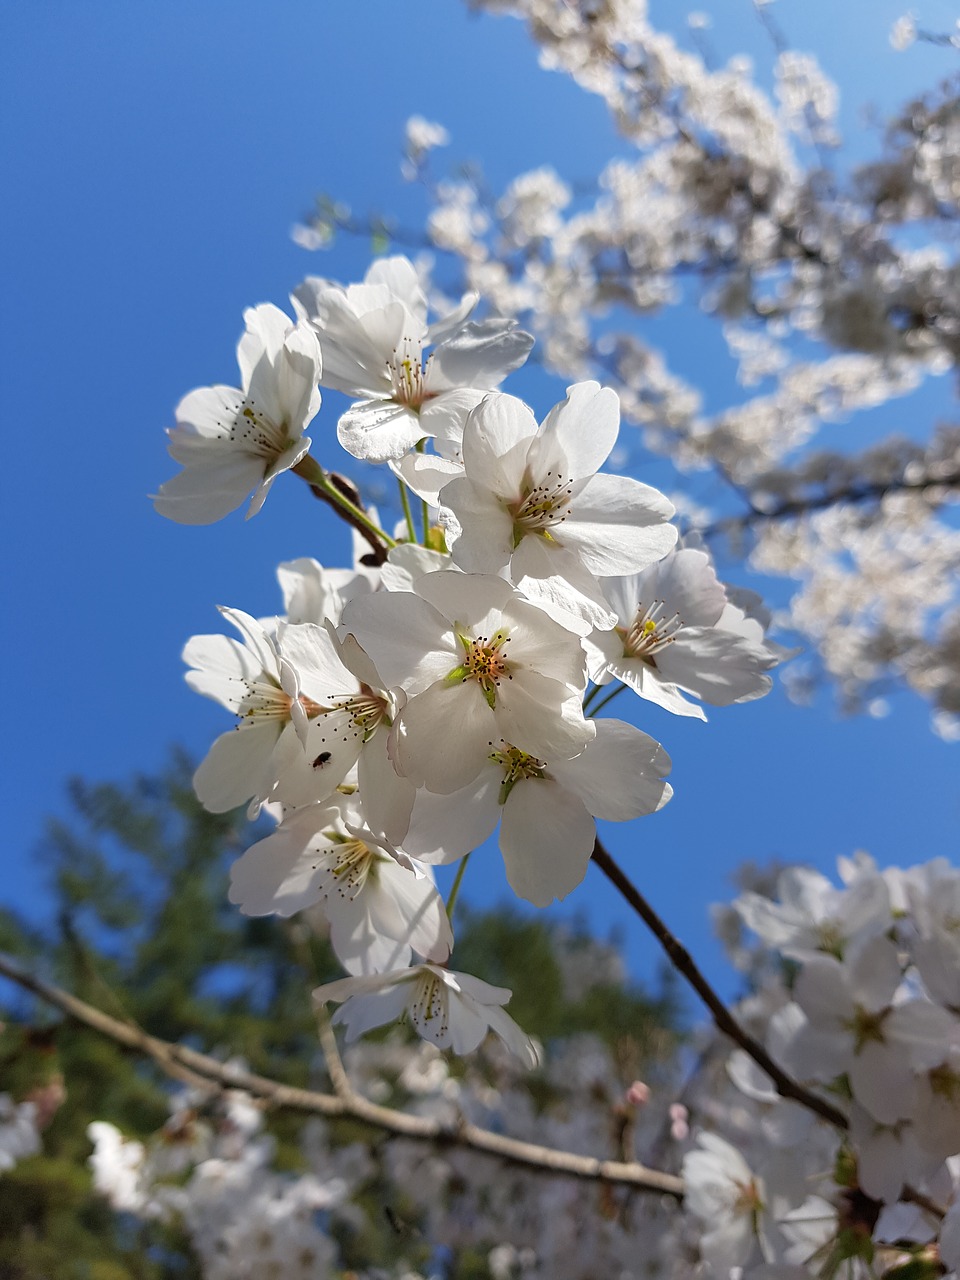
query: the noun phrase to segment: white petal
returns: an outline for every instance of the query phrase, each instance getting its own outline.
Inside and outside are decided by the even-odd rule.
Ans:
[[[501,821],[500,844],[509,883],[518,895],[539,907],[548,906],[553,900],[565,898],[584,878],[595,841],[595,824],[580,800],[558,784],[547,779],[530,778],[516,783],[508,796]]]

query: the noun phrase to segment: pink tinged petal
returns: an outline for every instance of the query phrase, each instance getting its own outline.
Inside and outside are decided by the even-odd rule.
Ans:
[[[506,502],[513,502],[520,499],[529,448],[538,430],[536,419],[528,406],[515,397],[500,393],[490,393],[468,417],[463,436],[463,462],[467,476],[479,486]]]
[[[205,808],[214,813],[228,812],[256,796],[262,794],[265,779],[271,774],[272,754],[281,733],[279,722],[274,721],[257,724],[243,724],[217,738],[195,774],[193,782],[196,795]]]
[[[500,832],[500,846],[504,859],[508,881],[519,896],[539,907],[546,907],[555,899],[564,899],[584,878],[595,841],[595,824],[581,801],[556,782],[546,779],[529,778],[517,782],[511,790],[504,806]]]
[[[551,762],[576,757],[596,735],[595,721],[585,719],[582,714],[582,705],[579,695],[571,695],[565,686],[534,671],[520,670],[510,682],[501,682],[495,709],[496,732],[487,735],[498,743],[501,739],[540,759]]]
[[[225,445],[217,455],[192,463],[161,486],[152,503],[157,513],[178,523],[199,526],[214,523],[239,507],[253,488],[261,482],[264,472],[264,459],[241,453]]]
[[[503,770],[488,764],[467,787],[446,795],[435,794],[424,790],[418,791],[411,816],[409,829],[401,843],[404,850],[432,864],[443,864],[454,860],[480,846],[494,831],[500,818],[499,792]]]
[[[879,1121],[890,1125],[911,1114],[916,1102],[916,1090],[914,1074],[899,1047],[869,1040],[862,1047],[847,1069],[854,1098]]]
[[[410,592],[380,592],[350,601],[344,608],[342,629],[355,635],[359,643],[375,664],[387,688],[402,687],[412,694],[417,693],[444,677],[460,663],[462,651],[446,618],[418,594]]]
[[[671,767],[670,758],[659,743],[631,725],[617,720],[601,720],[596,723],[596,737],[575,760],[567,762],[551,762],[551,772],[560,784],[582,801],[587,811],[595,817],[611,821],[626,821],[655,811],[664,805],[672,793],[664,780]]]
[[[566,399],[552,409],[541,426],[538,439],[530,453],[531,473],[540,477],[562,457],[566,465],[564,475],[568,478],[580,479],[594,474],[606,460],[616,441],[619,430],[619,400],[615,392],[592,381],[584,381],[568,388]]]
[[[524,363],[533,345],[534,337],[515,327],[515,321],[494,318],[483,321],[466,323],[454,334],[437,345],[430,358],[429,379],[431,389],[441,390],[455,387],[494,388],[511,372]]]
[[[684,626],[673,641],[665,645],[653,655],[657,670],[665,682],[678,685],[714,706],[726,706],[755,699],[770,690],[772,680],[765,674],[777,661],[769,651],[726,631]]]
[[[286,918],[320,900],[324,880],[330,873],[324,858],[335,853],[336,844],[322,835],[322,828],[336,820],[336,810],[323,806],[311,806],[283,822],[275,833],[251,846],[232,866],[229,900],[240,907],[243,914],[254,916],[277,914]]]
[[[467,573],[494,573],[508,564],[513,552],[513,519],[502,503],[496,499],[489,489],[480,486],[462,475],[445,483],[439,495],[439,502],[455,514],[460,531],[452,548],[453,560]]]
[[[399,846],[406,835],[417,790],[410,781],[399,776],[387,754],[388,727],[383,724],[360,751],[358,780],[365,817],[372,832],[383,835],[393,846]]]
[[[339,418],[337,430],[338,440],[344,449],[356,458],[372,462],[381,462],[402,457],[427,434],[416,411],[392,399],[361,399]]]
[[[423,693],[411,699],[401,713],[398,721],[397,754],[401,771],[415,786],[426,786],[429,791],[447,794],[465,787],[476,777],[487,761],[492,742],[500,739],[494,716],[476,682],[470,681],[464,684],[439,682]]]
[[[631,478],[601,474],[592,477],[577,495],[557,537],[563,545],[576,550],[585,565],[597,576],[618,576],[642,570],[670,552],[677,541],[677,530],[666,522],[674,513],[674,506],[658,491]]]

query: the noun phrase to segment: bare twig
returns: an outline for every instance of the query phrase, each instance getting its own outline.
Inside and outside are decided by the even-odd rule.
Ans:
[[[740,1025],[706,979],[688,952],[622,871],[598,838],[595,843],[592,859],[614,885],[659,941],[674,968],[691,985],[710,1012],[718,1029],[732,1040],[767,1074],[780,1096],[798,1103],[843,1132],[849,1129],[848,1118],[825,1099],[802,1086],[779,1067],[760,1043]],[[900,1199],[914,1204],[936,1219],[942,1220],[946,1210],[928,1196],[909,1185],[904,1185]]]
[[[257,1074],[238,1069],[188,1047],[151,1036],[135,1024],[113,1018],[76,997],[28,973],[4,956],[0,956],[0,974],[75,1020],[126,1047],[151,1057],[163,1070],[175,1076],[185,1068],[210,1083],[246,1091],[276,1107],[334,1118],[351,1118],[397,1136],[433,1144],[466,1148],[540,1173],[558,1175],[664,1195],[680,1201],[683,1196],[683,1181],[675,1175],[651,1169],[638,1163],[601,1160],[505,1137],[463,1121],[450,1125],[431,1118],[414,1116],[375,1104],[350,1090],[349,1096],[337,1096],[289,1086]]]
[[[613,884],[658,940],[674,968],[689,983],[708,1009],[717,1028],[743,1049],[770,1078],[780,1096],[795,1101],[842,1131],[848,1128],[848,1119],[827,1100],[801,1086],[777,1065],[761,1044],[740,1025],[706,979],[688,952],[623,872],[597,838],[591,858]]]

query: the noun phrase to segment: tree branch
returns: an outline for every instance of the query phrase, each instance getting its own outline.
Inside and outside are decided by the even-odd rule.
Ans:
[[[910,481],[904,479],[883,483],[860,484],[811,497],[786,500],[767,511],[754,507],[744,514],[723,518],[696,531],[704,538],[744,529],[758,523],[768,523],[792,518],[845,503],[856,504],[880,500],[892,493],[922,493],[930,489],[943,488],[960,489],[960,473],[951,473],[946,476]]]
[[[825,1099],[801,1086],[777,1065],[762,1045],[739,1024],[699,969],[686,949],[673,934],[620,868],[598,838],[591,858],[613,884],[658,940],[674,968],[689,983],[708,1009],[717,1028],[735,1042],[770,1078],[781,1097],[795,1101],[844,1132],[849,1126],[846,1116]]]
[[[351,1090],[347,1096],[337,1096],[285,1085],[263,1076],[237,1069],[196,1050],[152,1036],[133,1023],[113,1018],[69,993],[43,981],[0,954],[0,974],[72,1018],[125,1047],[149,1056],[167,1073],[177,1077],[185,1069],[209,1083],[243,1090],[277,1107],[332,1118],[351,1118],[400,1137],[442,1146],[463,1147],[539,1173],[559,1175],[683,1199],[683,1182],[678,1176],[647,1168],[640,1163],[601,1160],[509,1138],[463,1121],[446,1125],[435,1119],[415,1116],[374,1104]]]

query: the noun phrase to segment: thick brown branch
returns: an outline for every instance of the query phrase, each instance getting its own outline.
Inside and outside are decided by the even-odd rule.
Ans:
[[[459,1146],[541,1173],[567,1176],[683,1199],[683,1183],[679,1177],[634,1163],[600,1160],[512,1139],[465,1122],[446,1125],[435,1119],[415,1116],[377,1105],[351,1091],[347,1096],[337,1096],[289,1086],[251,1072],[238,1070],[196,1050],[151,1036],[135,1024],[115,1019],[67,992],[45,982],[0,955],[0,974],[75,1020],[126,1047],[151,1057],[164,1071],[175,1076],[185,1068],[210,1083],[243,1090],[277,1107],[333,1118],[352,1118],[391,1134],[436,1145]]]

